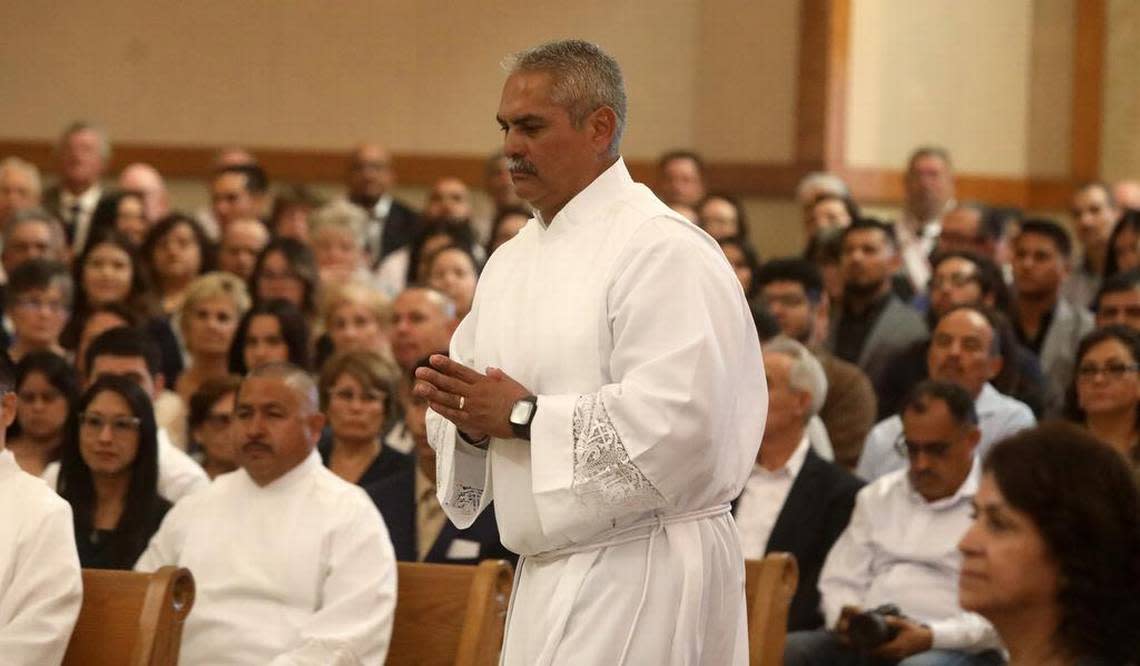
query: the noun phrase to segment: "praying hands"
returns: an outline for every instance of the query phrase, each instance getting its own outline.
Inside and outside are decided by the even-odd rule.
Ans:
[[[498,368],[488,368],[486,374],[482,374],[443,355],[433,355],[430,359],[431,368],[419,368],[415,374],[417,381],[413,391],[415,395],[426,399],[433,410],[456,425],[467,438],[478,441],[488,436],[500,438],[515,437],[508,418],[515,402],[531,394],[528,389]]]

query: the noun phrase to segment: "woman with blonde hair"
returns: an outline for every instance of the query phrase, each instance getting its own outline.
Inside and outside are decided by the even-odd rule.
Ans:
[[[229,273],[213,272],[197,278],[188,286],[179,315],[179,328],[188,359],[187,368],[178,379],[175,389],[184,402],[188,402],[190,398],[206,380],[223,377],[228,374],[229,352],[239,321],[250,306],[250,298],[244,282]]]
[[[392,320],[392,309],[390,301],[379,291],[362,282],[351,282],[341,285],[330,285],[322,304],[322,320],[327,339],[324,349],[318,349],[318,356],[326,357],[332,354],[350,351],[372,351],[387,359],[392,357],[389,336]],[[319,357],[318,365],[324,359]]]

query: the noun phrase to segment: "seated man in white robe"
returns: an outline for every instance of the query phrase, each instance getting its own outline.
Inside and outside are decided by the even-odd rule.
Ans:
[[[545,44],[519,54],[505,84],[497,116],[517,193],[536,209],[536,217],[491,256],[478,284],[472,308],[452,337],[451,357],[431,356],[431,368],[418,368],[415,394],[429,401],[428,434],[437,455],[437,498],[457,527],[469,527],[492,502],[504,546],[523,555],[509,611],[502,664],[544,666],[556,664],[738,666],[748,663],[741,546],[729,507],[749,476],[762,436],[768,400],[758,337],[741,285],[715,241],[632,179],[619,153],[627,103],[619,65],[595,45],[575,40]]]
[[[314,449],[326,419],[318,410],[317,389],[306,373],[283,363],[258,367],[243,380],[236,399],[235,432],[239,470],[218,477],[212,485],[174,505],[135,568],[146,572],[168,564],[190,568],[196,580],[196,602],[183,630],[181,666],[236,664],[339,666],[383,663],[388,649],[395,605],[397,563],[381,516],[362,489],[340,479],[323,466]]]
[[[22,471],[11,452],[5,449],[5,432],[15,419],[16,403],[13,372],[8,362],[0,353],[0,664],[51,666],[61,663],[83,599],[80,566],[76,549],[70,506],[41,480]]]

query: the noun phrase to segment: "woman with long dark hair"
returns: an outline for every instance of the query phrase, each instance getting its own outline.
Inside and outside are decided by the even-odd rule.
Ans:
[[[150,400],[143,390],[126,378],[110,375],[99,378],[80,398],[77,412],[70,415],[62,452],[57,490],[72,506],[80,562],[84,568],[131,569],[171,505],[157,494],[157,429]]]
[[[1010,666],[1083,666],[1135,664],[1140,655],[1140,494],[1121,458],[1077,426],[1055,421],[1020,433],[995,445],[983,463],[981,481],[974,500],[975,520],[958,545],[963,557],[959,580],[959,603],[966,611],[978,612],[993,624],[1010,654]]]
[[[68,415],[74,412],[79,395],[79,384],[74,367],[63,358],[49,351],[33,351],[24,356],[15,368],[15,389],[17,397],[16,419],[9,429],[6,448],[12,451],[21,469],[35,476],[40,476],[48,464],[59,459]]]
[[[187,288],[196,277],[213,269],[214,263],[214,247],[197,221],[183,214],[175,213],[160,220],[149,231],[139,252],[147,270],[150,285],[164,313],[171,315],[179,311]]]
[[[310,370],[310,347],[308,327],[302,314],[289,301],[275,299],[255,304],[241,319],[230,348],[228,363],[230,373],[243,376],[251,369],[271,362],[287,362],[305,370]]]

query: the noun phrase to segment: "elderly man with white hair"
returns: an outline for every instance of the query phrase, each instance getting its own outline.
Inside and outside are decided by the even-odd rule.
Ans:
[[[753,471],[733,509],[745,557],[758,560],[771,551],[789,552],[795,555],[800,571],[800,581],[789,611],[789,631],[819,628],[823,625],[817,581],[824,561],[831,547],[848,523],[861,482],[844,469],[820,457],[809,443],[807,425],[816,415],[826,396],[827,380],[819,361],[802,344],[781,335],[764,344],[763,359],[769,394],[769,416]]]

